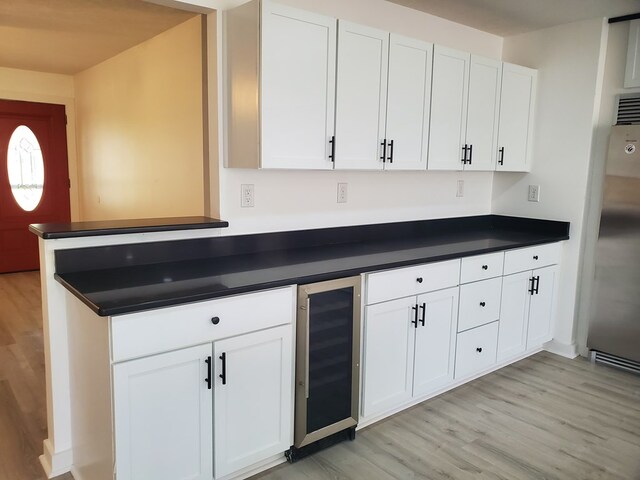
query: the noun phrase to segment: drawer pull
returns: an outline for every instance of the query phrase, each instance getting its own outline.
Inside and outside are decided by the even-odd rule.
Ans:
[[[425,326],[426,307],[426,303],[422,303],[422,305],[420,305],[420,309],[422,310],[420,322],[422,326]]]
[[[482,353],[482,349],[483,351],[482,347],[477,347],[476,350],[478,353]]]
[[[226,354],[224,351],[219,358],[222,362],[222,373],[218,376],[220,377],[222,381],[222,385],[226,385]]]
[[[486,306],[486,302],[482,301],[481,303],[480,301],[480,306],[483,307],[485,307]]]
[[[205,363],[207,364],[207,379],[206,377],[205,381],[207,383],[207,387],[210,391],[212,389],[211,378],[212,369],[211,360],[211,356],[210,356],[205,359]]]
[[[488,270],[488,265],[482,265],[482,269],[484,270]]]
[[[533,258],[533,260],[538,260],[539,258],[539,256],[538,255],[534,255]]]
[[[211,322],[214,326],[215,325],[219,324],[220,320],[220,318],[216,316],[217,317],[213,317],[211,318]]]
[[[423,277],[419,277],[415,280],[419,283],[422,283],[423,281]]]
[[[410,322],[415,325],[414,326],[416,329],[418,325],[418,305],[414,305],[412,308],[414,311],[414,320],[413,320]]]

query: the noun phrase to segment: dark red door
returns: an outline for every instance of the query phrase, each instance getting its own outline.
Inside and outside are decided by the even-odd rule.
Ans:
[[[34,223],[70,222],[69,187],[65,107],[60,105],[4,100],[0,100],[0,273],[39,269],[37,237],[28,231],[28,225]]]

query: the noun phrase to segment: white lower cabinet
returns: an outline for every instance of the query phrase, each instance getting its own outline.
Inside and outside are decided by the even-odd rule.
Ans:
[[[489,324],[471,329],[457,335],[456,352],[455,379],[458,379],[466,377],[491,367],[496,362],[496,358],[498,331],[498,322],[494,322]]]
[[[211,359],[211,343],[117,364],[113,368],[114,433],[115,437],[116,475],[119,480],[153,479],[158,480],[207,480],[212,478],[212,392],[207,387],[207,360]]]
[[[283,451],[290,447],[292,426],[291,422],[292,346],[292,333],[290,327],[282,326],[219,341],[214,343],[215,379],[214,388],[215,408],[214,429],[215,477],[219,478],[242,469]]]
[[[197,328],[202,340],[208,343],[115,363],[112,367],[115,459],[115,469],[118,480],[201,480],[227,477],[266,461],[288,449],[293,441],[293,336],[294,288],[285,288],[175,307],[168,313],[158,310],[158,317],[172,327]],[[136,321],[147,322],[154,314],[150,311],[112,319],[113,323],[121,322],[116,336],[112,326],[112,356],[126,351],[117,345],[123,338],[125,324],[132,334]],[[161,345],[159,337],[164,337],[172,331],[160,328],[136,340],[153,345]],[[249,307],[264,314],[255,318],[245,316]],[[175,346],[190,336],[175,332]],[[134,343],[136,339],[128,337],[125,342]]]
[[[364,417],[379,414],[399,406],[417,396],[424,395],[451,381],[453,377],[454,347],[458,300],[458,287],[447,289],[366,306],[365,310],[363,352],[363,386],[362,401]]]

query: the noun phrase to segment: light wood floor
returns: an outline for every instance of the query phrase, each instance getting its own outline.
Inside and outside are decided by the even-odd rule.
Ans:
[[[592,364],[583,359],[568,360],[548,353],[540,353],[417,406],[359,432],[356,441],[342,443],[291,465],[283,465],[257,477],[261,480],[312,480],[445,479],[449,480],[486,479],[640,480],[640,377]],[[0,480],[41,480],[45,478],[37,458],[42,452],[42,442],[46,435],[46,416],[39,278],[36,272],[0,275]],[[55,480],[73,480],[68,473]]]

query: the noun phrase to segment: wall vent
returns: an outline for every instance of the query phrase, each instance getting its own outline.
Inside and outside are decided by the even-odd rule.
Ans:
[[[640,124],[640,94],[629,94],[627,95],[620,95],[618,98],[618,106],[616,116],[616,124],[621,125]]]
[[[640,363],[630,360],[614,355],[599,351],[591,350],[590,353],[590,358],[592,362],[599,363],[630,372],[640,374]]]

